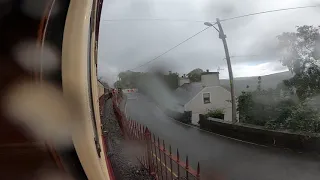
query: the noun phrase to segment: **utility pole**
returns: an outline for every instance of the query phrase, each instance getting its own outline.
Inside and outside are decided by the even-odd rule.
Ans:
[[[219,30],[219,38],[222,39],[222,40],[224,47],[226,58],[229,74],[230,86],[231,90],[231,94],[232,112],[232,121],[233,123],[237,122],[236,111],[236,104],[235,95],[233,79],[233,74],[232,69],[229,52],[226,39],[226,35],[225,35],[219,19],[217,17],[217,23]]]

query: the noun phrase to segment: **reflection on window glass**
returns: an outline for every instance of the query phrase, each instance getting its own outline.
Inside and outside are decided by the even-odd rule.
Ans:
[[[319,0],[285,0],[281,1],[249,0],[229,0],[225,1],[211,0],[155,0],[149,1],[138,0],[129,2],[117,1],[109,1],[101,16],[99,63],[99,76],[115,89],[122,88],[125,97],[123,103],[125,115],[136,124],[146,126],[151,133],[178,148],[180,154],[188,155],[188,160],[191,165],[189,169],[197,169],[197,160],[201,165],[200,180],[213,179],[257,179],[261,180],[274,179],[319,179],[320,172],[312,159],[305,158],[299,154],[294,155],[282,150],[286,148],[306,153],[310,151],[319,152],[320,148],[318,144],[320,129],[320,52]],[[246,147],[237,142],[232,142],[227,139],[217,139],[217,134],[247,142],[272,147],[279,147],[279,151],[267,150],[263,152],[257,147]],[[214,171],[220,171],[224,178],[213,178]],[[178,175],[177,168],[163,167]],[[162,165],[160,156],[151,154]],[[129,124],[123,127],[131,130],[133,125]],[[202,129],[201,133],[195,133],[197,128]],[[157,175],[162,178],[161,169]],[[289,162],[298,162],[298,166]],[[214,96],[211,100],[211,92]]]
[[[206,104],[210,103],[210,93],[203,93],[203,100],[204,104]]]

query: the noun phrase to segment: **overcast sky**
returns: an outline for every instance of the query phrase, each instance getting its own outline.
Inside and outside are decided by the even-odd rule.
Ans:
[[[291,7],[313,5],[320,0],[194,0],[104,0],[100,29],[98,69],[98,74],[112,84],[119,72],[134,68],[152,59],[196,33],[205,28],[202,21],[214,22],[216,18],[222,19],[262,11]],[[277,35],[287,31],[295,31],[295,26],[304,25],[319,25],[320,8],[303,9],[279,12],[260,15],[227,21],[222,23],[226,35],[231,56],[256,55],[249,57],[236,57],[231,59],[235,78],[239,77],[263,75],[286,71],[286,68],[282,66],[276,53]],[[223,46],[218,34],[212,27],[200,34],[152,63],[134,70],[137,71],[145,71],[154,66],[164,66],[167,70],[175,71],[181,74],[186,73],[195,68],[209,69],[211,71],[217,71],[218,66],[222,69],[220,73],[220,78],[227,78],[228,72],[226,66],[225,56]],[[144,20],[142,19],[168,19],[166,20]]]

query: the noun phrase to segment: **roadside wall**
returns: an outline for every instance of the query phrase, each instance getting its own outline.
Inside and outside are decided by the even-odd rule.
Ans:
[[[269,130],[256,126],[244,124],[226,122],[218,119],[210,118],[207,119],[204,115],[200,114],[199,116],[200,120],[200,128],[209,131],[226,136],[246,141],[269,146],[274,146],[283,148],[287,148],[300,151],[313,152],[320,153],[320,139],[319,134],[303,134],[293,133],[285,131],[277,131]]]

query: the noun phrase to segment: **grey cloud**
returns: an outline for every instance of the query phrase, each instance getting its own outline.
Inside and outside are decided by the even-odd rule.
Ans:
[[[272,70],[277,71],[283,71],[288,70],[288,68],[282,65],[280,61],[279,64],[278,64],[274,66],[273,66]]]
[[[105,76],[111,76],[108,74],[133,68],[146,62],[166,51],[205,27],[202,22],[194,22],[194,20],[214,21],[217,16],[222,19],[245,14],[273,9],[308,5],[309,1],[301,0],[293,0],[271,1],[258,0],[254,1],[250,0],[229,0],[225,1],[211,0],[125,0],[118,1],[111,0],[105,0],[102,15],[102,19],[154,19],[191,20],[189,21],[116,21],[112,22],[104,21],[101,22],[99,45],[99,74]],[[227,40],[230,51],[230,55],[260,55],[256,57],[232,58],[232,64],[251,63],[258,63],[276,61],[280,59],[276,53],[276,36],[286,31],[295,31],[295,25],[312,24],[317,24],[318,20],[315,17],[320,15],[317,8],[304,10],[281,12],[249,17],[223,22],[222,25],[227,36]],[[219,66],[223,67],[227,65],[223,59],[225,55],[222,43],[218,36],[218,34],[212,27],[162,57],[144,67],[137,69],[139,71],[143,71],[147,70],[151,67],[164,66],[169,70],[185,73],[197,67],[205,69],[215,69]],[[280,66],[269,70],[276,70],[283,68],[279,61]]]
[[[207,18],[213,20],[214,22],[216,18],[223,19],[237,16],[242,15],[248,13],[255,12],[256,10],[256,6],[255,8],[256,3],[252,3],[252,1],[250,0],[245,0],[237,1],[231,0],[219,1],[213,0],[215,1],[209,0],[208,3],[204,9]],[[227,23],[224,25],[226,29],[236,30],[239,27],[241,27],[249,23],[253,18],[254,17],[250,17],[246,19],[240,19],[237,21],[232,22],[234,23]]]

